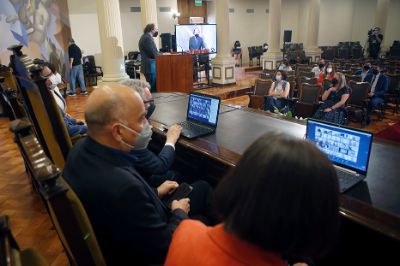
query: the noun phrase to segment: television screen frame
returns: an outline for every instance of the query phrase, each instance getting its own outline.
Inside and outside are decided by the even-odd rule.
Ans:
[[[218,52],[217,29],[217,24],[213,23],[206,23],[202,24],[176,24],[175,27],[175,34],[176,52],[182,52],[196,54],[215,54]],[[193,31],[196,27],[199,28],[200,32],[200,37],[204,37],[203,38],[206,44],[207,49],[190,51],[189,48],[189,40],[193,35]],[[214,27],[215,35],[215,44],[214,46],[212,41],[211,44],[207,45],[207,39],[206,39],[204,34],[203,33],[203,26],[212,26]],[[189,28],[191,29],[186,31],[186,36],[182,37],[178,36],[177,33],[178,33],[177,28],[180,28],[178,27],[186,28],[184,27]],[[183,40],[181,39],[185,40],[185,44],[183,45],[179,42]]]

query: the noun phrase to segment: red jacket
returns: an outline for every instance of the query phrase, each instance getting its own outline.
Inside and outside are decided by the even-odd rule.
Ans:
[[[267,251],[253,244],[239,239],[230,233],[226,232],[222,224],[212,227],[208,227],[200,222],[192,220],[184,220],[178,227],[173,237],[168,253],[165,266],[186,265],[222,265],[237,266],[241,265],[264,266],[288,266],[277,253]]]

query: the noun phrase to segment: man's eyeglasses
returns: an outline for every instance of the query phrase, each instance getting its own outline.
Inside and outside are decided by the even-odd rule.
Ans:
[[[150,99],[150,100],[143,101],[145,105],[146,104],[149,104],[154,103],[154,99]]]

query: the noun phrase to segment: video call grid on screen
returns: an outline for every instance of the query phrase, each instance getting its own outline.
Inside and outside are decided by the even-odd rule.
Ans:
[[[189,102],[188,118],[191,119],[204,123],[210,124],[211,125],[215,125],[217,121],[218,111],[219,100],[217,99],[204,97],[196,95],[190,95]]]
[[[217,39],[216,24],[191,24],[189,25],[185,24],[175,26],[176,44],[177,52],[183,52],[181,51],[188,52],[189,50],[189,41],[192,36],[194,36],[193,32],[195,28],[200,30],[199,36],[202,37],[206,47],[211,53],[217,53]]]
[[[317,147],[327,155],[332,162],[347,166],[351,168],[365,172],[367,167],[369,156],[371,138],[370,134],[343,128],[322,124],[312,121],[308,121],[307,130],[307,139],[315,143]]]

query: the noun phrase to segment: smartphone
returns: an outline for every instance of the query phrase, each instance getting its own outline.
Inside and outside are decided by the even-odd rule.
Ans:
[[[174,200],[179,200],[185,198],[190,194],[193,189],[193,187],[186,183],[181,183],[179,187],[175,190],[168,200],[167,202],[167,206],[171,209],[171,205]]]

